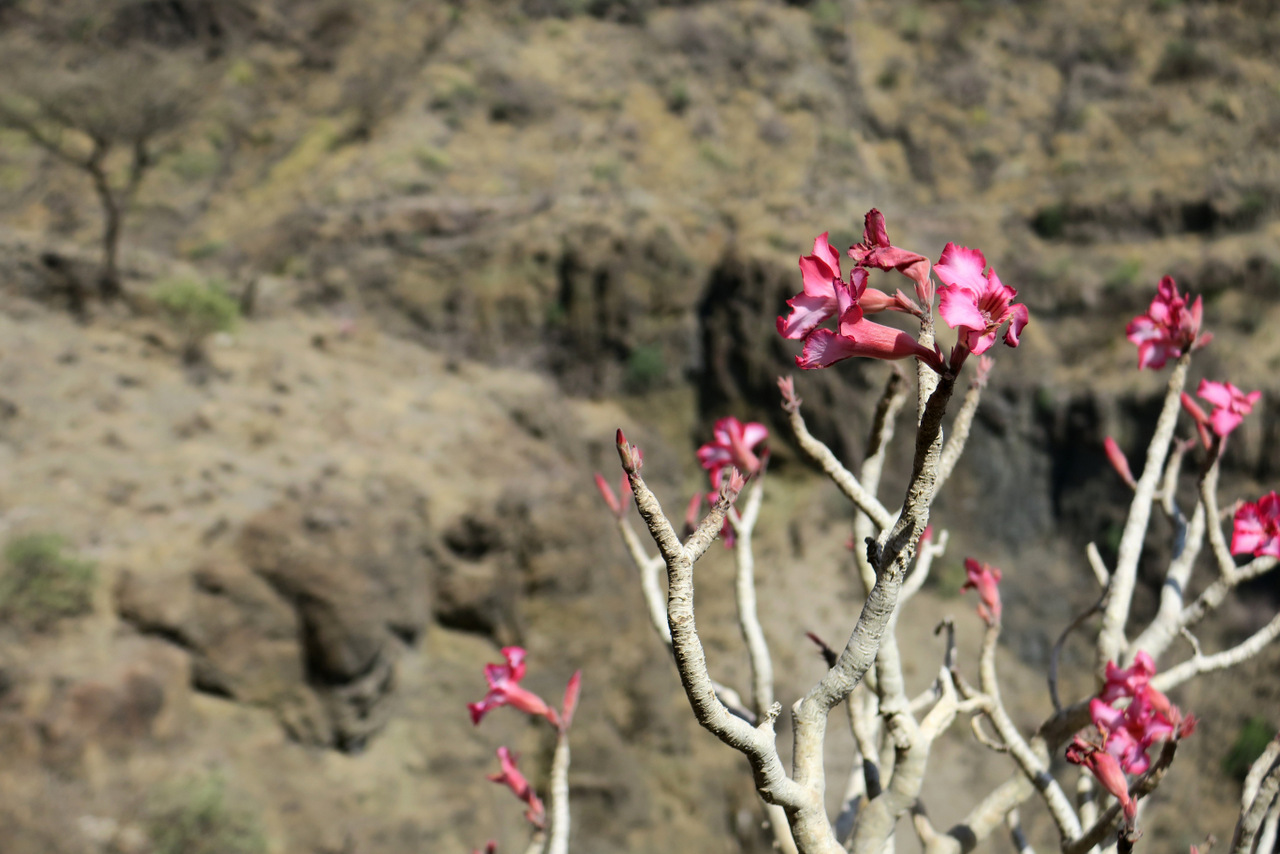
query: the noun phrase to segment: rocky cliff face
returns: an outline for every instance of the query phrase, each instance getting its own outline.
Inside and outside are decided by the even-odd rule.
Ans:
[[[679,508],[696,487],[692,450],[712,420],[730,412],[774,427],[770,530],[760,535],[761,586],[785,697],[819,675],[802,631],[839,637],[859,604],[843,551],[848,513],[785,446],[774,383],[796,352],[772,321],[799,286],[795,260],[824,229],[838,246],[858,240],[866,208],[884,209],[895,242],[936,257],[947,240],[980,247],[1033,313],[1020,349],[1002,350],[963,465],[937,510],[952,535],[951,565],[974,553],[1007,569],[1008,672],[1024,723],[1044,713],[1040,676],[1055,633],[1095,596],[1081,557],[1086,540],[1111,549],[1127,500],[1100,450],[1110,434],[1139,465],[1163,383],[1137,371],[1123,329],[1166,272],[1203,297],[1215,339],[1196,371],[1265,392],[1264,403],[1232,438],[1225,492],[1252,498],[1280,473],[1280,341],[1268,331],[1280,322],[1278,18],[1269,4],[774,3],[757,0],[675,4],[632,2],[466,4],[134,3],[107,28],[118,49],[198,49],[212,82],[198,117],[161,155],[127,221],[123,263],[131,308],[93,304],[85,327],[65,315],[73,283],[92,279],[98,218],[84,178],[9,129],[1,146],[0,521],[7,536],[55,530],[99,568],[91,613],[37,632],[9,624],[0,636],[0,827],[14,852],[151,851],[165,781],[220,777],[232,808],[255,814],[273,851],[462,851],[492,836],[519,839],[518,814],[483,778],[501,742],[545,766],[546,735],[500,714],[473,730],[462,705],[483,693],[481,668],[504,642],[528,646],[532,687],[554,697],[573,668],[586,669],[574,750],[575,849],[766,851],[744,769],[692,721],[589,476],[614,469],[613,428],[640,443],[665,503]],[[210,370],[194,378],[147,294],[173,276],[221,277],[254,313],[209,346]],[[796,377],[813,429],[856,463],[886,365],[849,363]],[[1275,655],[1180,698],[1206,720],[1186,764],[1212,769],[1252,709],[1276,704]],[[1170,790],[1152,821],[1173,845],[1228,827],[1233,783],[1204,776]],[[741,677],[726,558],[712,555],[698,604],[714,666]],[[945,820],[964,807],[942,795],[1007,773],[998,757],[981,757],[935,783]],[[1203,641],[1246,633],[1275,606],[1260,587]],[[916,603],[921,624],[957,610],[944,581]],[[36,26],[45,3],[0,4],[11,33]],[[1153,571],[1169,544],[1157,527],[1149,544]],[[908,652],[927,662],[937,652],[921,637]],[[901,489],[904,446],[885,492]]]

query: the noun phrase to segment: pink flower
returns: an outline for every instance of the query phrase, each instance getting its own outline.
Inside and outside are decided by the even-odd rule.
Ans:
[[[538,696],[519,685],[525,674],[524,660],[526,653],[522,647],[503,647],[504,664],[487,664],[484,670],[489,689],[482,701],[467,704],[474,725],[478,725],[487,712],[500,706],[509,705],[531,715],[542,716],[558,727],[560,722],[555,711]]]
[[[892,246],[888,237],[883,216],[877,209],[872,209],[865,215],[863,241],[849,249],[848,253],[857,266],[874,268],[887,271],[896,270],[914,281],[917,297],[926,312],[931,309],[934,295],[933,286],[930,276],[930,261],[923,256]],[[899,304],[896,308],[918,314],[921,310],[916,306],[907,307],[894,297]]]
[[[486,845],[483,854],[496,854],[497,848],[497,843],[493,840],[489,840]],[[482,854],[482,852],[478,849],[473,849],[473,854]]]
[[[802,274],[803,288],[801,293],[786,302],[791,313],[777,318],[777,329],[785,339],[803,339],[823,322],[840,311],[838,291],[844,284],[838,254],[828,241],[828,232],[815,239],[813,254],[800,259],[799,264]],[[899,290],[893,297],[874,288],[865,287],[866,271],[855,270],[851,275],[863,282],[856,298],[863,312],[871,314],[891,309],[920,315],[919,308]]]
[[[1234,519],[1233,534],[1230,550],[1234,554],[1252,554],[1256,556],[1270,555],[1280,557],[1280,495],[1273,491],[1256,502],[1243,504],[1236,512]]]
[[[1026,306],[1012,303],[1017,294],[1016,290],[1003,285],[993,269],[988,270],[984,255],[979,251],[948,243],[933,270],[945,286],[937,290],[940,296],[939,312],[948,325],[959,331],[959,345],[963,352],[984,353],[994,344],[1000,327],[1009,322],[1003,339],[1011,347],[1018,346],[1020,333],[1030,318]]]
[[[1068,761],[1086,768],[1092,773],[1105,790],[1112,794],[1121,804],[1127,822],[1131,825],[1136,818],[1136,802],[1131,798],[1127,781],[1118,761],[1111,755],[1098,749],[1096,745],[1091,744],[1076,736],[1066,752],[1066,757]]]
[[[940,371],[942,364],[940,355],[921,346],[915,339],[903,332],[865,319],[859,300],[865,290],[867,273],[859,267],[852,272],[850,284],[838,280],[835,285],[839,309],[839,320],[837,332],[824,328],[814,329],[806,338],[802,354],[796,357],[796,365],[805,369],[823,368],[847,358],[858,356],[890,360],[895,360],[915,356]]]
[[[697,455],[703,468],[709,471],[712,485],[718,489],[722,470],[728,466],[734,466],[749,476],[758,473],[762,466],[761,458],[753,451],[754,447],[767,438],[769,430],[763,425],[754,421],[744,424],[731,415],[717,420],[713,430],[713,441],[698,448]]]
[[[501,767],[501,773],[488,775],[488,779],[493,782],[506,785],[516,797],[526,804],[525,818],[538,829],[544,828],[546,816],[544,806],[526,779],[517,767],[517,758],[505,746],[497,748],[497,754]]]
[[[961,588],[962,592],[969,589],[977,589],[981,602],[978,607],[978,615],[991,627],[1001,622],[1002,605],[997,584],[1002,578],[1001,570],[967,557],[964,564],[967,579]]]
[[[1197,390],[1197,395],[1216,407],[1209,420],[1215,434],[1221,437],[1225,437],[1240,424],[1245,416],[1251,413],[1253,407],[1262,396],[1261,391],[1254,391],[1247,394],[1229,382],[1221,383],[1202,380]]]
[[[1134,662],[1130,668],[1120,669],[1114,662],[1108,661],[1105,667],[1105,687],[1098,697],[1105,703],[1110,703],[1121,697],[1134,697],[1140,689],[1146,686],[1156,671],[1154,662],[1149,654],[1140,650],[1135,656]]]
[[[1134,318],[1126,328],[1127,337],[1139,347],[1139,369],[1146,368],[1160,369],[1171,359],[1178,358],[1190,349],[1197,349],[1208,344],[1212,336],[1200,334],[1203,310],[1201,297],[1197,297],[1191,307],[1187,308],[1187,298],[1179,294],[1176,284],[1170,275],[1160,280],[1157,292],[1146,314]]]
[[[801,339],[838,310],[835,283],[842,280],[839,256],[828,240],[828,232],[824,232],[815,241],[812,255],[800,258],[799,265],[802,273],[803,291],[786,303],[793,311],[786,317],[777,317],[778,332],[786,339]]]
[[[1136,483],[1127,459],[1113,438],[1109,436],[1104,439],[1104,449],[1109,461],[1125,483],[1131,488],[1135,488]]]

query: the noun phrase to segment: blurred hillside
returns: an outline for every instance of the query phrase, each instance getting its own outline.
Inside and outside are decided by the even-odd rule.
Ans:
[[[1204,299],[1213,341],[1193,370],[1266,394],[1227,454],[1224,503],[1274,488],[1280,469],[1280,320],[1280,13],[1274,0],[1032,3],[1003,2],[542,0],[440,3],[403,0],[9,0],[0,6],[0,530],[10,541],[53,533],[96,574],[57,620],[10,614],[0,634],[0,824],[10,852],[164,851],[155,830],[200,806],[225,828],[247,821],[244,852],[459,852],[497,835],[508,849],[520,836],[518,812],[484,777],[501,742],[545,768],[551,745],[511,715],[472,729],[461,704],[478,698],[498,643],[527,644],[533,688],[554,696],[575,667],[586,671],[574,746],[575,851],[767,851],[745,769],[692,721],[589,477],[613,469],[612,429],[624,425],[672,507],[698,486],[692,452],[714,418],[733,412],[774,426],[770,531],[761,533],[762,598],[785,697],[820,675],[803,630],[839,638],[859,605],[845,555],[848,511],[786,448],[774,383],[797,349],[775,336],[773,319],[799,285],[795,261],[824,230],[838,247],[857,242],[866,209],[880,207],[896,244],[936,257],[947,240],[979,248],[1032,310],[1021,348],[1003,349],[964,463],[937,512],[954,537],[937,585],[912,604],[922,625],[972,606],[954,598],[959,562],[970,553],[1007,568],[1006,660],[1020,722],[1032,726],[1049,706],[1040,678],[1053,637],[1095,597],[1082,544],[1113,548],[1128,499],[1100,450],[1109,434],[1139,463],[1164,383],[1135,365],[1122,331],[1166,272]],[[1154,807],[1148,844],[1178,848],[1229,829],[1238,786],[1216,770],[1249,717],[1277,708],[1276,652],[1176,697],[1205,720]],[[796,378],[811,424],[850,461],[858,460],[884,364],[848,364]],[[944,822],[968,808],[952,794],[1003,779],[1007,764],[955,733],[935,761],[976,755],[932,784],[930,806]],[[725,555],[714,556],[699,603],[715,668],[742,675]],[[1275,612],[1274,593],[1257,588],[1201,638],[1208,649],[1250,632]],[[922,687],[939,655],[929,638],[911,641]],[[1168,531],[1153,530],[1149,584],[1169,550]],[[118,259],[101,247],[115,221]]]

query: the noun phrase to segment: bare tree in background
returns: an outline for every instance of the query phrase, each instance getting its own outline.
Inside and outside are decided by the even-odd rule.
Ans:
[[[53,64],[38,44],[6,45],[3,51],[8,81],[0,95],[0,124],[18,130],[54,157],[81,170],[90,178],[103,212],[100,265],[97,277],[97,292],[104,301],[120,297],[119,247],[123,224],[147,172],[154,166],[163,142],[194,115],[200,87],[199,60],[189,54],[164,52],[137,45],[126,49],[86,49]],[[78,285],[72,287],[72,310],[83,314],[85,290]]]

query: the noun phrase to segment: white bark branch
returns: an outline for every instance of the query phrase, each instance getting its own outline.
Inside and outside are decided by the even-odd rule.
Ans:
[[[1119,663],[1126,654],[1125,626],[1129,616],[1143,542],[1147,531],[1153,498],[1164,468],[1165,461],[1173,435],[1190,359],[1189,351],[1178,360],[1168,382],[1165,398],[1155,431],[1149,445],[1143,473],[1137,482],[1118,550],[1116,566],[1111,576],[1109,593],[1098,643],[1098,670],[1109,660]]]
[[[570,754],[568,732],[563,729],[558,733],[551,769],[549,797],[550,832],[545,854],[568,854],[568,847],[571,822],[570,815],[568,773],[570,762]]]
[[[1280,636],[1280,612],[1268,624],[1237,646],[1212,655],[1198,655],[1153,677],[1151,684],[1159,690],[1166,692],[1192,677],[1207,672],[1224,669],[1234,666],[1257,654],[1269,643]]]

